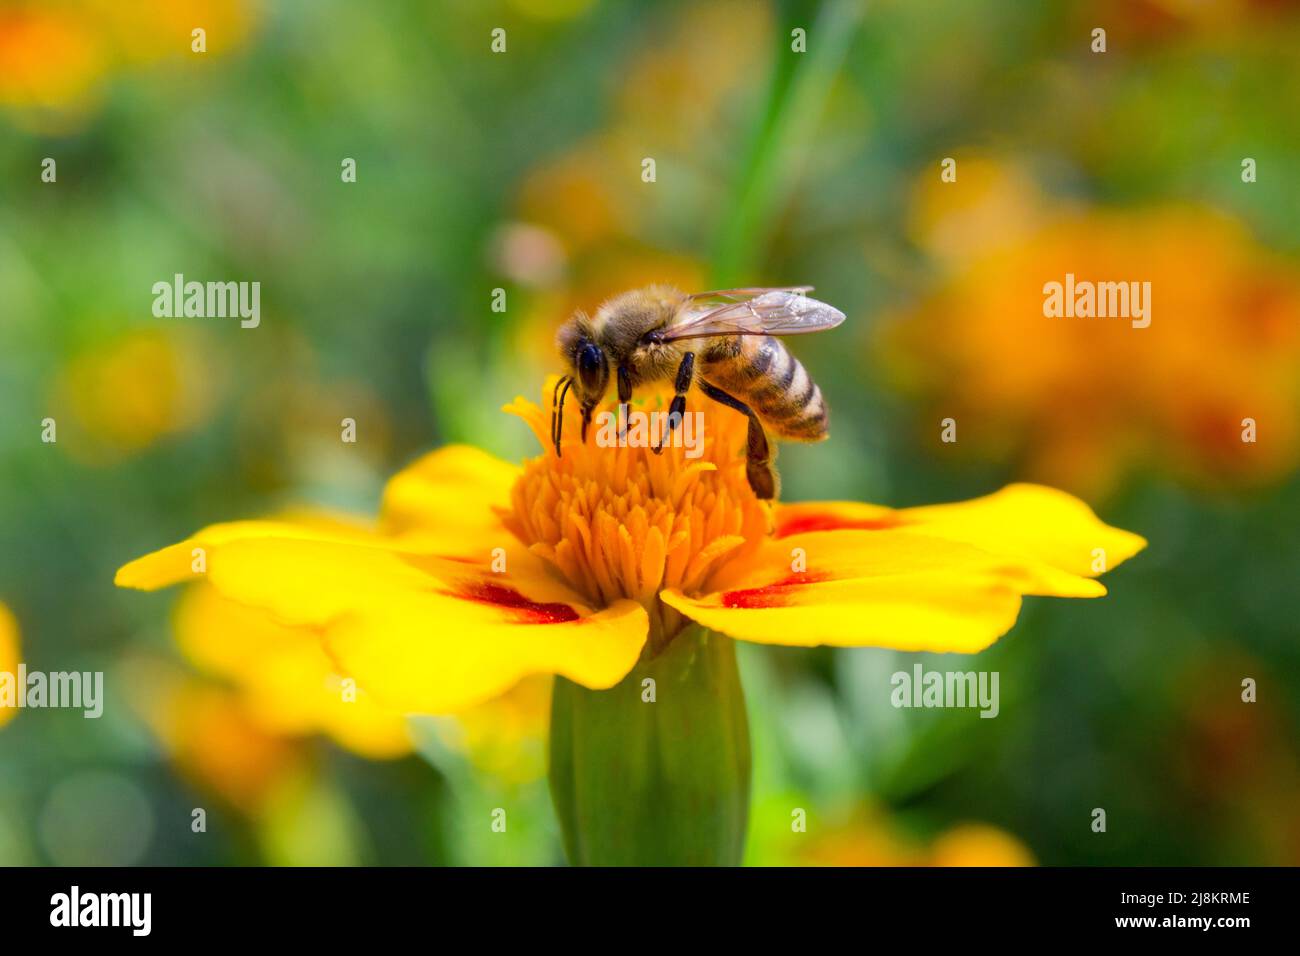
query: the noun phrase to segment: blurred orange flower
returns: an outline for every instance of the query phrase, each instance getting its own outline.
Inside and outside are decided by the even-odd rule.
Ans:
[[[1294,866],[1300,863],[1300,817],[1293,810],[1300,802],[1300,766],[1286,704],[1265,694],[1257,697],[1257,689],[1282,686],[1281,675],[1262,661],[1234,649],[1214,648],[1193,659],[1177,677],[1172,698],[1179,702],[1160,750],[1168,765],[1165,774],[1179,785],[1185,800],[1194,803],[1205,827],[1205,837],[1220,844],[1220,865],[1267,865]]]
[[[1185,34],[1214,38],[1246,28],[1269,29],[1281,18],[1300,9],[1295,0],[1103,0],[1086,8],[1087,22],[1114,26],[1113,36],[1120,39],[1132,37],[1142,40],[1170,38]]]
[[[69,9],[31,7],[0,9],[0,106],[30,110],[63,109],[77,113],[88,107],[92,91],[106,71],[109,55],[91,26]]]
[[[41,132],[61,133],[77,127],[98,107],[103,85],[111,75],[133,66],[153,64],[167,58],[177,59],[192,54],[192,31],[199,27],[205,31],[205,55],[218,55],[242,44],[251,30],[257,8],[247,0],[169,0],[165,3],[133,3],[116,0],[4,0],[0,5],[0,109],[9,109],[18,123]]]
[[[145,718],[165,749],[182,778],[204,793],[211,793],[247,818],[258,818],[283,790],[316,770],[312,756],[301,740],[275,733],[260,722],[237,691],[194,677],[173,672],[152,675],[141,699]]]
[[[877,813],[859,811],[849,819],[822,832],[790,839],[797,845],[792,862],[799,865],[850,867],[900,866],[979,867],[1006,867],[1033,866],[1036,862],[1029,850],[1011,834],[990,825],[970,823],[960,824],[941,833],[926,844],[903,838]]]
[[[1295,268],[1253,241],[1241,224],[1208,209],[1178,206],[1139,210],[1041,211],[1030,198],[1012,201],[1010,238],[978,241],[1003,207],[1003,178],[978,168],[966,198],[956,201],[948,224],[936,209],[932,193],[922,190],[916,233],[945,264],[940,286],[908,314],[884,325],[883,351],[896,385],[926,401],[936,444],[943,417],[957,420],[957,448],[1017,462],[1024,475],[1094,497],[1110,489],[1128,468],[1154,465],[1203,483],[1234,484],[1273,479],[1293,469],[1300,446],[1300,281]],[[1150,326],[1136,329],[1128,318],[1045,317],[1045,283],[1062,282],[1069,273],[1081,281],[1151,282]]]

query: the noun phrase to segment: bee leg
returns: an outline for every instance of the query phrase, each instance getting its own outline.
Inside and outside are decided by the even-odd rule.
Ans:
[[[563,421],[563,408],[566,397],[573,382],[572,377],[565,376],[557,382],[553,396],[551,426],[551,434],[556,456],[561,457],[561,437]]]
[[[775,497],[778,483],[776,474],[771,464],[771,454],[766,435],[759,419],[748,405],[701,379],[700,389],[709,398],[746,415],[748,419],[746,475],[750,485],[756,496],[761,499],[771,499]]]
[[[676,428],[680,425],[685,413],[685,396],[690,386],[693,375],[694,352],[686,352],[678,368],[674,385],[674,397],[670,405],[666,430],[658,445],[651,449],[656,454],[660,454]]]
[[[620,442],[625,438],[628,425],[629,405],[632,395],[632,386],[627,366],[619,366],[617,384],[620,407],[620,424],[618,434]]]

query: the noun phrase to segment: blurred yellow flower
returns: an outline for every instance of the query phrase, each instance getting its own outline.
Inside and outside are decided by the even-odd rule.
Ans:
[[[897,835],[883,817],[875,813],[859,812],[849,820],[818,833],[787,838],[792,850],[792,862],[799,865],[850,867],[905,866],[968,867],[1010,867],[1033,866],[1035,861],[1028,849],[1012,835],[998,828],[984,824],[960,824],[941,833],[926,845]]]
[[[208,713],[218,700],[223,707],[239,709],[234,733],[252,733],[260,739],[249,749],[254,758],[267,748],[259,745],[261,738],[282,738],[288,743],[320,732],[359,756],[378,760],[402,757],[413,751],[412,738],[404,715],[376,703],[365,689],[342,677],[311,629],[286,626],[263,611],[228,599],[203,580],[189,587],[175,609],[176,640],[188,660],[205,675],[220,680],[224,693],[214,698],[215,688],[199,684],[181,694],[175,712],[183,721],[165,730],[192,775],[206,778],[209,764],[222,765],[223,734],[205,743],[183,732],[193,712]],[[539,677],[522,681],[499,696],[437,725],[442,740],[490,775],[519,783],[539,778],[544,771],[544,743],[549,713],[549,679]],[[289,514],[282,519],[310,534],[317,533],[371,545],[376,541],[375,530],[345,516],[316,512]],[[235,790],[247,790],[239,781],[260,777],[260,761],[233,767]],[[395,500],[390,514],[395,525],[400,525],[402,502]]]
[[[292,739],[321,732],[359,756],[383,761],[412,753],[412,739],[404,715],[378,705],[364,689],[345,682],[311,630],[282,626],[264,613],[225,598],[205,582],[190,586],[176,609],[176,639],[189,660],[202,671],[222,679],[239,691],[244,712],[263,730]],[[444,742],[491,776],[520,783],[539,778],[544,771],[544,744],[549,713],[549,679],[525,679],[498,697],[451,717],[437,728]],[[319,528],[323,523],[316,517],[311,522]]]
[[[911,650],[978,652],[1014,625],[1023,595],[1102,596],[1094,550],[1104,549],[1111,569],[1146,545],[1142,537],[1102,524],[1082,502],[1047,488],[1019,484],[973,502],[898,510],[857,503],[774,505],[756,498],[745,477],[745,417],[720,406],[709,410],[702,457],[687,460],[681,447],[656,455],[644,447],[600,447],[593,432],[580,442],[580,411],[570,404],[561,458],[550,444],[549,411],[520,398],[507,407],[536,433],[544,452],[519,469],[467,446],[453,446],[425,457],[393,479],[384,500],[383,535],[367,540],[286,522],[251,521],[217,525],[119,569],[117,585],[147,590],[194,579],[193,550],[206,555],[206,580],[222,597],[268,612],[286,626],[315,630],[332,659],[380,702],[404,712],[451,713],[478,705],[534,674],[558,674],[591,689],[617,685],[644,653],[656,654],[690,619],[735,639],[788,645],[880,646]]]
[[[238,690],[181,672],[173,666],[150,660],[131,659],[123,669],[122,678],[130,692],[128,697],[164,748],[182,778],[202,792],[214,794],[226,805],[249,818],[258,818],[277,797],[278,792],[315,772],[314,761],[303,740],[271,731],[250,710],[247,700]]]
[[[16,620],[6,605],[0,601],[0,673],[17,674],[20,661],[19,633]],[[17,715],[17,708],[0,707],[0,728],[11,720]]]
[[[82,16],[106,36],[118,56],[128,63],[152,63],[166,59],[178,60],[192,54],[193,30],[204,30],[205,55],[224,55],[243,45],[261,14],[261,3],[254,0],[168,0],[164,3],[124,3],[117,0],[72,0],[73,8],[82,11]]]
[[[927,865],[943,867],[1006,867],[1034,865],[1034,858],[1025,846],[1012,835],[992,826],[981,824],[961,824],[939,835],[930,847]]]
[[[185,673],[170,661],[134,654],[123,663],[115,678],[127,691],[125,695],[153,733],[180,778],[202,797],[190,823],[208,828],[213,810],[233,812],[243,819],[265,864],[300,866],[359,864],[359,826],[354,809],[324,769],[305,737],[284,733],[265,722],[265,715],[241,689]]]
[[[467,757],[472,766],[493,778],[511,784],[520,784],[540,779],[546,772],[546,742],[551,706],[551,678],[547,676],[532,676],[523,679],[499,696],[439,721],[438,730],[444,743]]]
[[[349,750],[371,759],[395,758],[409,753],[412,747],[403,717],[379,707],[364,691],[344,684],[312,632],[280,626],[264,613],[226,599],[206,584],[191,586],[176,608],[176,638],[187,657],[202,671],[224,679],[240,691],[246,711],[258,725],[272,733],[292,738],[322,732]]]
[[[1238,223],[1205,209],[1177,207],[1123,211],[1058,211],[1008,242],[992,241],[980,248],[967,224],[969,204],[958,203],[953,212],[957,224],[945,231],[930,210],[920,217],[922,235],[944,250],[949,276],[915,310],[884,327],[885,359],[900,387],[925,399],[936,444],[941,418],[955,418],[959,439],[953,449],[1018,460],[1026,476],[1092,495],[1104,493],[1132,466],[1155,466],[1211,484],[1273,479],[1294,469],[1300,446],[1300,283],[1295,268],[1254,243]],[[1136,329],[1127,318],[1045,317],[1044,284],[1063,281],[1068,274],[1091,282],[1151,282],[1150,326]],[[1244,441],[1253,422],[1256,441]]]
[[[1047,213],[1046,201],[1027,170],[1011,162],[976,152],[955,151],[957,181],[947,182],[932,173],[918,177],[912,189],[907,228],[910,237],[934,257],[949,262],[987,254],[993,248],[1022,242],[1040,227]]]
[[[130,332],[113,341],[71,358],[55,381],[52,403],[60,429],[71,427],[77,438],[59,444],[81,460],[96,464],[111,461],[140,450],[169,435],[185,432],[206,420],[219,396],[219,385],[199,337],[147,330]]]

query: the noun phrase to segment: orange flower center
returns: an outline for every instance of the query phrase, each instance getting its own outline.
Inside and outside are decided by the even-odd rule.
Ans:
[[[771,506],[757,499],[746,480],[744,452],[747,422],[744,417],[691,391],[685,419],[659,455],[651,449],[661,438],[670,395],[651,392],[632,401],[625,431],[620,438],[614,400],[596,409],[584,443],[580,440],[581,414],[571,400],[564,414],[561,456],[550,444],[550,411],[520,399],[507,408],[531,425],[544,449],[542,454],[527,461],[512,491],[512,508],[503,517],[508,528],[597,607],[625,597],[641,602],[651,615],[651,648],[661,648],[685,623],[678,613],[657,600],[662,588],[677,588],[690,595],[705,593],[710,577],[726,564],[756,549],[771,527]]]

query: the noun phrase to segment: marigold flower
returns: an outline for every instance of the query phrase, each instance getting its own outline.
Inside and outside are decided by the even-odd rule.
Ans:
[[[1099,569],[1114,567],[1145,546],[1140,536],[1102,524],[1082,502],[1053,489],[1021,484],[966,503],[903,509],[839,502],[771,506],[755,498],[744,477],[744,418],[722,407],[707,410],[703,454],[693,461],[678,447],[655,456],[648,448],[598,447],[593,433],[581,444],[577,410],[569,408],[562,458],[548,447],[549,411],[521,398],[506,407],[532,427],[544,451],[519,469],[468,446],[454,446],[429,454],[395,477],[383,495],[383,536],[364,538],[272,520],[213,525],[187,540],[130,563],[117,572],[118,585],[149,590],[194,578],[193,555],[202,548],[208,584],[226,598],[271,612],[283,625],[314,628],[339,667],[379,700],[408,712],[451,713],[496,696],[530,673],[559,674],[593,690],[618,684],[642,655],[661,651],[690,619],[731,637],[762,643],[886,647],[907,650],[977,652],[1013,626],[1023,595],[1100,597]]]
[[[204,575],[214,593],[272,616],[281,626],[315,632],[339,669],[384,705],[407,712],[452,713],[483,704],[531,675],[553,674],[549,779],[567,853],[574,863],[730,864],[742,859],[748,812],[750,760],[747,716],[731,639],[805,646],[820,644],[970,652],[983,648],[1013,626],[1024,594],[1093,597],[1106,593],[1094,576],[1142,549],[1143,538],[1102,524],[1083,503],[1047,488],[1019,484],[973,502],[898,510],[859,503],[776,505],[756,498],[745,477],[745,418],[723,407],[706,410],[702,444],[691,448],[604,447],[598,427],[581,440],[579,410],[570,404],[560,456],[549,441],[551,410],[519,398],[505,408],[529,424],[544,450],[519,469],[468,446],[452,446],[426,456],[395,477],[385,489],[379,534],[271,520],[219,524],[119,569],[117,584],[148,590]],[[667,407],[664,394],[642,396],[639,409]]]

